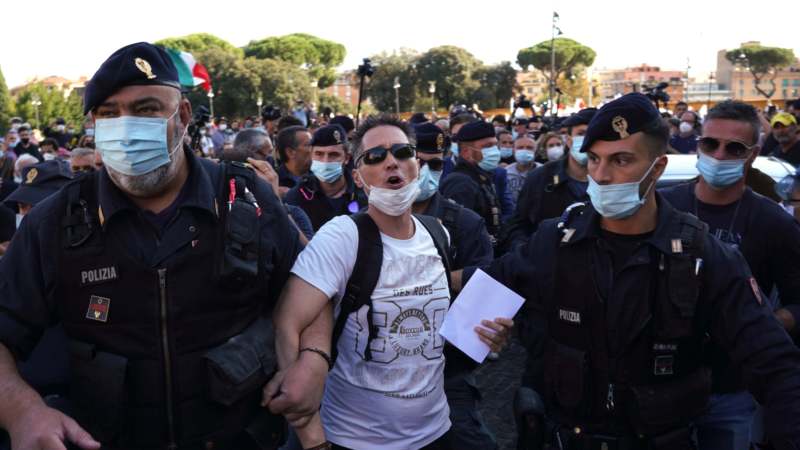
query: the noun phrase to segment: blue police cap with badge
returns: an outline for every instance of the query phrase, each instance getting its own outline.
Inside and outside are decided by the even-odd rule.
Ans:
[[[495,137],[495,130],[493,125],[483,121],[477,120],[472,122],[467,123],[461,127],[456,135],[455,140],[458,142],[466,142],[475,141],[490,137]]]
[[[19,187],[10,194],[4,201],[6,204],[21,203],[35,205],[54,193],[73,178],[71,171],[65,161],[57,160],[51,160],[27,167],[22,171],[22,182]]]
[[[347,140],[346,133],[344,129],[341,125],[335,124],[333,125],[328,125],[321,127],[314,132],[310,145],[320,147],[324,147],[338,145],[347,145]]]
[[[418,152],[435,154],[436,153],[443,153],[446,149],[450,147],[450,140],[446,137],[444,132],[437,126],[429,122],[415,125],[414,127],[416,138],[416,148]]]
[[[114,52],[100,67],[86,86],[84,94],[84,114],[88,113],[101,104],[109,97],[123,87],[133,85],[162,85],[181,89],[177,70],[167,52],[162,48],[146,42],[138,42],[124,47]]]
[[[654,122],[663,120],[660,114],[651,101],[644,95],[640,93],[632,93],[623,96],[601,107],[590,121],[580,152],[586,152],[592,146],[595,141],[615,141],[624,139],[651,126]]]
[[[334,125],[339,125],[345,130],[346,134],[355,129],[355,125],[353,119],[347,116],[339,115],[332,118],[329,122],[329,124]]]

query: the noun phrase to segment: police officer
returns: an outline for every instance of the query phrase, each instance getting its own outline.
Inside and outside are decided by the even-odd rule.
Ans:
[[[735,101],[727,101],[718,104],[709,111],[697,143],[699,179],[662,190],[663,197],[677,209],[693,214],[708,225],[710,233],[726,244],[741,251],[762,291],[768,294],[776,288],[783,304],[774,314],[791,336],[796,334],[796,322],[800,315],[800,226],[773,201],[756,193],[745,185],[745,175],[759,153],[758,141],[760,125],[757,111],[750,105]],[[707,413],[696,422],[700,449],[731,449],[746,448],[750,442],[750,431],[755,405],[738,370],[731,366],[729,357],[718,347],[709,350],[715,369],[713,396]]]
[[[587,199],[586,191],[587,185],[587,154],[579,151],[589,123],[596,112],[597,108],[587,108],[567,118],[563,125],[569,133],[567,144],[570,150],[567,156],[547,163],[528,175],[519,195],[515,212],[508,224],[504,239],[504,247],[508,249],[524,244],[535,231],[542,220],[560,216],[567,206]]]
[[[588,168],[590,205],[573,207],[559,219],[545,219],[527,245],[495,261],[487,270],[490,275],[526,297],[524,340],[532,333],[544,334],[547,344],[534,361],[541,361],[529,380],[544,400],[547,416],[554,424],[547,440],[560,449],[690,449],[690,422],[704,412],[712,385],[702,352],[707,336],[730,354],[735,365],[743,369],[748,388],[767,409],[767,431],[778,448],[796,448],[800,443],[800,353],[774,318],[741,255],[709,234],[704,224],[691,215],[676,210],[653,188],[666,166],[668,130],[652,103],[643,94],[633,93],[604,105],[591,121],[581,150],[589,154]],[[473,269],[466,269],[463,278],[468,278]]]
[[[500,152],[498,148],[493,125],[482,121],[475,121],[464,124],[458,131],[455,138],[458,143],[459,153],[456,165],[452,172],[444,179],[440,188],[442,195],[475,212],[485,220],[487,230],[494,241],[499,234],[500,226],[500,205],[493,182],[493,173],[500,159]]]
[[[192,115],[190,103],[181,96],[177,70],[164,50],[145,42],[120,48],[105,61],[86,86],[83,112],[91,114],[95,126],[97,150],[102,153],[105,169],[78,178],[33,208],[21,225],[0,265],[0,427],[8,430],[15,449],[62,449],[69,442],[83,449],[108,449],[271,448],[275,438],[273,420],[259,405],[262,384],[274,365],[269,314],[299,249],[298,236],[269,187],[244,167],[198,159],[182,144]],[[51,408],[17,374],[15,360],[26,360],[47,325],[62,323],[69,341],[71,410],[68,414]]]
[[[300,183],[287,193],[285,199],[288,204],[302,208],[310,218],[315,232],[319,230],[326,222],[336,216],[353,214],[367,206],[367,198],[360,189],[356,187],[351,175],[343,169],[350,159],[345,132],[340,125],[327,125],[316,130],[311,140],[311,173],[305,176]]]
[[[450,234],[450,246],[453,253],[451,269],[455,270],[470,266],[480,266],[492,263],[493,249],[482,218],[472,211],[442,196],[438,191],[439,181],[442,175],[444,151],[449,147],[449,141],[439,127],[428,122],[415,126],[417,158],[420,164],[419,179],[420,192],[412,207],[414,213],[434,216],[440,220]],[[451,432],[447,435],[452,449],[490,450],[497,447],[497,443],[484,423],[477,408],[480,397],[472,372],[477,365],[468,357],[454,347],[447,345],[444,350],[446,359],[444,388],[450,408]]]

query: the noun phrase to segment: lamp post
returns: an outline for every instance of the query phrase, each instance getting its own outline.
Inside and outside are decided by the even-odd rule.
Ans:
[[[429,88],[428,90],[431,95],[432,104],[431,109],[432,114],[435,114],[436,108],[435,91],[436,93],[436,82],[434,81],[429,81]]]
[[[711,95],[712,83],[715,77],[713,72],[712,71],[709,75],[708,90],[708,97],[707,101],[709,109],[711,106]]]
[[[43,104],[38,96],[33,96],[31,103],[34,108],[37,127],[38,128],[42,128],[40,127],[39,112],[39,107]]]
[[[210,110],[210,115],[213,120],[214,116],[214,105],[213,100],[215,96],[213,90],[209,90],[208,94],[207,92],[207,97],[209,98]]]
[[[395,100],[396,114],[398,115],[400,114],[399,93],[399,89],[401,86],[399,82],[399,77],[395,77],[393,87],[395,91]]]
[[[556,72],[555,67],[555,52],[554,43],[555,37],[563,34],[557,24],[560,17],[557,12],[553,11],[551,34],[551,55],[549,96],[550,110],[550,114],[553,115],[554,107],[557,111],[557,105],[552,104],[555,96],[556,82],[555,77]]]

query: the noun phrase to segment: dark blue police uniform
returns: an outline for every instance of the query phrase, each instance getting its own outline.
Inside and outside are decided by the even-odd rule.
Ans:
[[[107,448],[219,448],[228,449],[255,448],[257,439],[273,440],[278,420],[259,407],[262,386],[275,364],[269,315],[300,248],[297,231],[289,222],[285,210],[267,184],[246,169],[239,170],[200,159],[185,150],[188,177],[175,202],[159,215],[140,210],[111,180],[106,170],[82,176],[36,206],[21,225],[0,265],[0,341],[19,359],[26,359],[47,326],[61,322],[69,342],[71,400],[75,420]],[[143,42],[119,49],[103,64],[87,87],[84,107],[90,110],[122,87],[133,84],[177,85],[177,72],[164,50]],[[229,207],[226,176],[235,181],[236,197]]]

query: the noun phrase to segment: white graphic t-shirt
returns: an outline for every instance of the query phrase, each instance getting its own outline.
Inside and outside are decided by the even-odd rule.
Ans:
[[[357,450],[366,449],[408,450],[422,447],[441,437],[450,427],[449,410],[443,388],[444,340],[438,333],[449,307],[449,293],[443,265],[430,235],[421,223],[414,218],[416,232],[410,240],[398,240],[382,234],[383,258],[379,280],[372,295],[373,311],[373,325],[378,328],[377,337],[370,343],[372,360],[364,361],[364,351],[368,335],[366,306],[348,318],[337,347],[338,357],[334,368],[328,376],[321,411],[322,420],[327,439],[336,444]],[[333,299],[337,317],[339,312],[339,303],[355,264],[358,245],[358,231],[354,222],[346,216],[338,216],[324,225],[298,257],[292,272]]]

